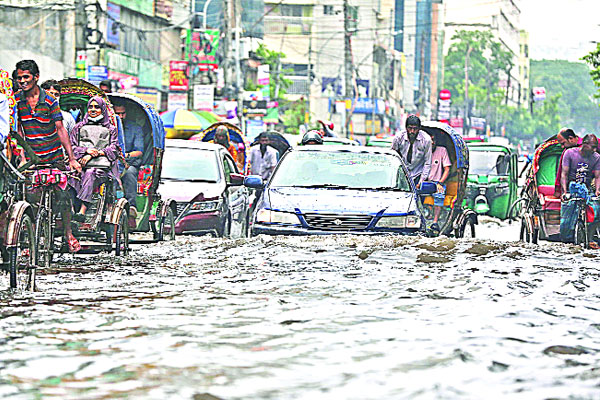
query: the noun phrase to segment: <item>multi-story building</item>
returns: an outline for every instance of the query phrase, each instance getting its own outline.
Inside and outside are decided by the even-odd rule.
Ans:
[[[505,49],[512,54],[513,68],[509,75],[500,80],[500,86],[506,90],[509,104],[516,105],[523,103],[522,90],[524,83],[519,72],[519,60],[521,52],[521,26],[520,19],[521,13],[520,0],[453,0],[445,3],[445,31],[444,54],[448,53],[452,37],[458,30],[488,30],[492,32],[495,39],[504,45]]]
[[[324,119],[332,120],[341,132],[347,118],[351,116],[352,131],[359,135],[380,130],[385,126],[391,126],[402,109],[404,95],[403,90],[404,82],[400,74],[402,70],[402,53],[395,48],[395,38],[398,34],[395,24],[395,0],[349,0],[347,10],[351,51],[349,60],[345,53],[344,1],[340,0],[329,1],[313,0],[287,0],[282,4],[270,0],[265,3],[265,30],[264,43],[268,48],[286,54],[280,69],[290,71],[286,77],[293,82],[287,91],[288,98],[296,100],[304,97],[310,105],[310,120]],[[348,67],[352,78],[347,89],[345,76]]]
[[[173,25],[173,21],[185,21],[189,14],[189,9],[169,0],[140,0],[136,1],[120,0],[0,0],[0,14],[2,38],[0,45],[0,66],[11,71],[19,59],[34,59],[40,67],[40,81],[73,76],[84,78],[96,83],[106,78],[114,81],[114,89],[137,94],[160,109],[168,81],[168,60],[181,58],[181,27]]]

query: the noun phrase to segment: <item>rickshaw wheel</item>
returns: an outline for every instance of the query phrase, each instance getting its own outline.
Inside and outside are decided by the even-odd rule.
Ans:
[[[37,244],[36,260],[35,265],[45,268],[49,268],[51,263],[53,251],[53,236],[51,220],[48,215],[48,211],[44,208],[40,208],[36,217],[35,230],[35,235],[38,245]]]
[[[24,214],[19,222],[16,229],[17,245],[9,249],[9,263],[10,287],[14,289],[31,290],[35,290],[35,261],[36,245],[34,233],[35,233],[32,220],[29,215]]]
[[[520,217],[522,212],[526,209],[526,202],[529,200],[526,198],[520,198],[513,202],[509,209],[507,216],[509,223],[513,221],[511,220],[516,220]]]
[[[129,235],[128,214],[124,209],[120,215],[118,224],[115,227],[115,256],[126,256],[129,252]]]
[[[462,229],[462,237],[476,238],[475,231],[475,226],[474,222],[470,219],[465,223],[465,225]],[[470,232],[470,236],[468,235]]]
[[[539,234],[539,228],[533,228],[533,231],[531,237],[531,243],[536,244],[538,244]]]
[[[575,227],[574,236],[574,240],[576,245],[580,245],[584,248],[588,248],[588,236],[585,222],[580,219],[578,219],[576,224]]]
[[[526,242],[526,243],[530,242],[530,235],[528,227],[527,229],[527,224],[525,220],[525,218],[521,218],[520,236],[520,240]]]
[[[175,240],[175,217],[173,209],[168,206],[166,215],[161,218],[161,222],[159,226],[158,235],[158,240],[161,241],[165,240],[170,241]],[[167,231],[167,234],[165,238],[165,231]],[[168,229],[164,230],[166,226]]]

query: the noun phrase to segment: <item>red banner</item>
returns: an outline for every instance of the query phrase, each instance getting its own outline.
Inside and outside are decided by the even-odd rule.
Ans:
[[[170,69],[169,80],[169,87],[170,91],[188,91],[188,79],[186,73],[188,65],[188,61],[170,61],[169,64]]]

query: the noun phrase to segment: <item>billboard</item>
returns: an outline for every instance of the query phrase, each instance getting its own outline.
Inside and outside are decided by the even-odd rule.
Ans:
[[[216,56],[219,45],[220,30],[209,29],[205,31],[197,31],[187,30],[186,47],[191,66],[195,70],[197,66],[199,71],[216,70],[218,66]]]
[[[188,91],[188,78],[186,72],[188,65],[188,61],[169,61],[169,90],[174,91]]]

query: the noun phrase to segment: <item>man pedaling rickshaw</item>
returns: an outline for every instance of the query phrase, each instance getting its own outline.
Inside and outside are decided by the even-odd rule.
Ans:
[[[564,151],[562,158],[562,167],[560,179],[562,195],[561,200],[561,216],[560,233],[562,241],[570,241],[575,225],[578,213],[578,209],[574,203],[569,201],[572,196],[581,197],[585,198],[589,204],[592,191],[592,182],[594,182],[595,188],[595,197],[600,196],[600,156],[596,151],[598,147],[598,140],[596,136],[592,134],[588,134],[584,138],[581,146],[570,148]],[[595,225],[599,218],[596,214],[594,223]],[[589,244],[595,248],[598,248],[597,244]]]
[[[67,166],[64,162],[63,148],[68,159],[68,168],[81,173],[81,166],[74,155],[68,134],[63,124],[63,119],[58,102],[55,98],[49,95],[38,85],[39,75],[39,68],[34,60],[21,60],[16,65],[16,77],[21,90],[16,96],[20,133],[31,147],[34,153],[40,158],[41,162],[59,170],[66,170]],[[64,235],[70,252],[78,252],[81,248],[79,242],[73,235],[71,227],[71,204],[70,197],[65,190],[56,190],[56,194],[64,222]]]

